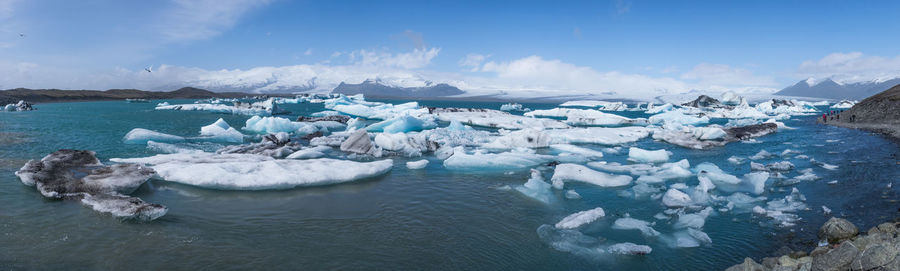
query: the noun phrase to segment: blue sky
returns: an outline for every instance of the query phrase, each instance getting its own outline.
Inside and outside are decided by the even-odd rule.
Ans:
[[[441,3],[430,1],[257,1],[235,0],[211,1],[44,1],[0,0],[0,71],[10,75],[0,80],[0,88],[27,87],[96,88],[129,87],[159,89],[180,85],[247,90],[262,92],[304,88],[324,90],[341,81],[355,82],[374,76],[392,84],[413,86],[428,81],[452,83],[476,91],[512,91],[556,93],[624,92],[675,93],[695,89],[720,91],[727,90],[764,92],[776,90],[808,77],[853,81],[900,77],[900,21],[895,20],[900,1],[582,1],[560,2],[538,1],[457,1]],[[160,71],[151,77],[140,72],[149,65]]]

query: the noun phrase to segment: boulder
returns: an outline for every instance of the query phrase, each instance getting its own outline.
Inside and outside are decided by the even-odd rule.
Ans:
[[[855,236],[858,234],[858,228],[850,222],[845,219],[840,218],[832,217],[821,227],[818,234],[819,238],[826,239],[830,244],[835,244]]]
[[[812,270],[820,271],[845,270],[849,269],[850,264],[852,263],[859,253],[859,249],[849,241],[844,241],[840,246],[825,253],[814,257],[812,261]]]
[[[760,264],[755,262],[754,260],[748,257],[747,259],[746,257],[743,263],[732,266],[726,269],[726,271],[762,271],[769,270]]]
[[[852,270],[871,270],[886,265],[894,260],[898,253],[897,248],[888,243],[880,243],[871,245],[861,252],[851,265]]]

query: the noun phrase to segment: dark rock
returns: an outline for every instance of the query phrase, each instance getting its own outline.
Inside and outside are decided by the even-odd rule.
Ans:
[[[751,258],[745,258],[744,262],[743,263],[732,266],[726,269],[726,271],[763,271],[768,270],[768,269],[752,260]]]
[[[144,220],[153,220],[167,213],[167,208],[158,204],[147,203],[138,198],[122,195],[131,193],[155,174],[154,170],[135,164],[119,164],[108,166],[102,164],[96,157],[94,151],[62,149],[48,155],[39,161],[31,160],[15,173],[25,185],[34,185],[42,195],[49,198],[78,200],[98,211],[111,214],[117,217]]]
[[[477,108],[457,108],[449,107],[445,108],[435,107],[428,107],[429,112],[430,114],[441,113],[467,112],[498,112],[502,114],[508,114],[508,113],[501,111],[489,109]]]
[[[765,135],[773,133],[777,131],[777,125],[773,123],[762,123],[760,124],[750,125],[737,127],[725,128],[723,129],[727,134],[727,139],[732,141],[737,140],[744,140]]]
[[[870,229],[867,233],[870,234],[881,233],[892,234],[896,233],[897,229],[896,225],[893,223],[882,223]]]
[[[820,271],[839,270],[846,270],[859,253],[859,249],[850,242],[849,241],[845,241],[838,247],[818,256],[814,257],[812,263],[812,270]]]
[[[721,102],[714,98],[710,97],[706,95],[701,95],[693,101],[686,103],[682,104],[682,106],[688,106],[697,108],[718,107],[722,107],[724,106]]]
[[[247,144],[226,146],[216,151],[217,153],[222,154],[236,153],[255,154],[273,157],[274,158],[283,158],[298,150],[302,149],[303,146],[300,143],[291,141],[287,133],[280,133],[276,134],[266,134],[260,142]]]
[[[311,140],[311,139],[324,136],[324,133],[320,131],[316,131],[316,132],[302,136],[301,139],[304,140]]]
[[[819,238],[826,239],[830,243],[835,244],[855,236],[859,233],[857,227],[850,222],[845,219],[840,218],[832,217],[821,227],[818,234]]]
[[[374,149],[373,145],[366,130],[361,128],[349,136],[346,140],[341,143],[340,147],[341,151],[357,153],[364,154],[368,153]]]
[[[315,117],[299,116],[297,120],[299,122],[307,122],[328,121],[333,121],[345,124],[349,121],[350,117],[349,116],[341,115],[331,115],[333,116]]]
[[[870,246],[861,252],[856,259],[852,262],[851,267],[854,270],[869,270],[886,265],[895,259],[899,251],[892,245],[888,243],[881,243],[879,244],[875,244]]]

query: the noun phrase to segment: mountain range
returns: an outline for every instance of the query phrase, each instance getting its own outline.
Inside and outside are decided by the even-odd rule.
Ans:
[[[861,100],[865,98],[876,94],[900,84],[900,78],[896,78],[882,81],[870,81],[841,84],[829,78],[820,82],[814,82],[811,79],[803,80],[791,86],[785,88],[780,91],[775,93],[777,95],[794,96],[824,98],[833,99],[840,99]]]
[[[426,85],[421,87],[408,87],[390,86],[376,80],[366,80],[359,84],[351,84],[342,82],[331,92],[348,95],[363,94],[368,97],[411,97],[415,98],[430,97],[443,97],[464,94],[465,92],[454,86],[442,83],[438,84],[433,84],[430,82],[426,82]]]
[[[166,92],[158,91],[145,91],[133,89],[112,89],[104,91],[96,90],[70,90],[48,89],[29,89],[21,88],[5,90],[0,90],[0,104],[4,104],[13,103],[20,100],[24,100],[28,102],[39,102],[87,101],[108,100],[141,99],[192,99],[215,98],[238,98],[248,96],[252,96],[253,94],[234,92],[213,92],[206,90],[190,87],[186,87],[171,91]]]

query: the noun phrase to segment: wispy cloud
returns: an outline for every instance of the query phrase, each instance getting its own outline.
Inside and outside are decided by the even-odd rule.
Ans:
[[[422,68],[430,64],[432,59],[438,55],[440,48],[435,48],[421,49],[417,48],[410,52],[404,53],[379,52],[367,50],[359,50],[351,52],[348,55],[350,60],[355,64],[365,66],[371,66],[394,67],[408,69],[415,69]]]
[[[848,53],[833,53],[817,60],[811,60],[805,61],[800,64],[797,72],[799,76],[819,79],[828,78],[843,82],[853,82],[891,79],[900,77],[900,56],[891,57],[873,56],[867,56],[860,52],[850,52]]]
[[[614,6],[617,13],[620,14],[624,14],[629,12],[631,8],[631,2],[628,0],[612,0]]]
[[[477,72],[482,64],[490,55],[472,54],[467,54],[464,58],[460,59],[458,63],[461,67],[467,68],[471,72]]]
[[[706,86],[706,88],[721,89],[749,87],[759,87],[768,88],[778,86],[773,77],[757,75],[749,70],[740,68],[732,67],[728,65],[720,64],[702,63],[695,66],[691,70],[686,72],[681,75],[681,79],[693,81],[702,86]]]
[[[212,38],[233,27],[242,16],[255,9],[264,6],[271,1],[265,0],[172,0],[171,4],[156,26],[164,41],[171,42],[182,42],[207,39]]]

